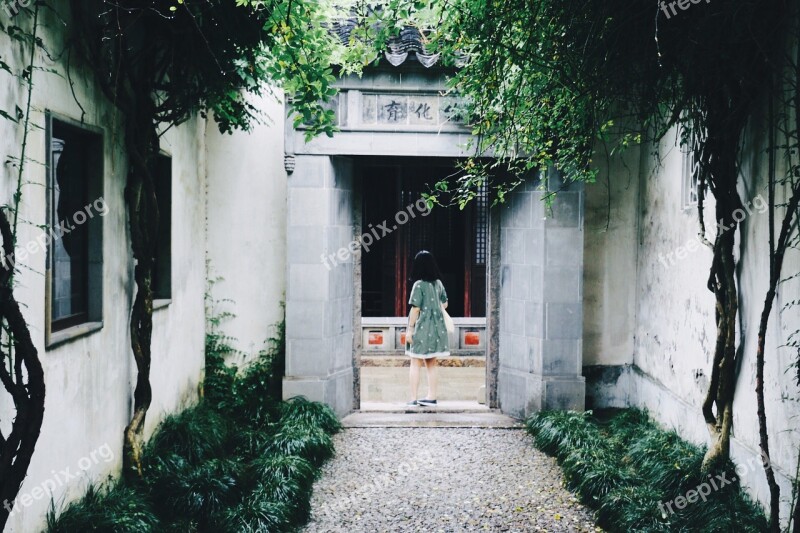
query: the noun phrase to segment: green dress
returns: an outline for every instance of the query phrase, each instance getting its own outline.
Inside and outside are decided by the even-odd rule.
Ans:
[[[440,304],[447,302],[447,294],[441,281],[431,282],[417,280],[412,287],[409,305],[420,308],[420,314],[415,325],[411,345],[406,347],[406,355],[411,357],[425,359],[435,357],[449,356],[449,339]]]

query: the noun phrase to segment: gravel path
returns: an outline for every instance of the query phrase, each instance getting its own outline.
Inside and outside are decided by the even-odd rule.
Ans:
[[[323,475],[315,485],[312,501],[313,517],[305,532],[426,532],[501,531],[517,532],[540,531],[601,531],[594,526],[591,512],[584,507],[563,486],[563,477],[554,460],[535,449],[526,431],[514,430],[463,428],[348,428],[335,437],[337,456],[323,467]]]

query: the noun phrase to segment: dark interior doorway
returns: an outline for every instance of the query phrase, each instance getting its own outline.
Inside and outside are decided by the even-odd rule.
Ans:
[[[371,158],[360,161],[359,172],[363,185],[362,232],[380,235],[362,255],[362,317],[391,317],[406,316],[408,312],[408,299],[412,283],[409,278],[413,256],[420,250],[427,249],[435,255],[439,264],[449,299],[448,310],[453,317],[484,317],[486,312],[486,279],[488,215],[488,202],[485,190],[464,209],[435,207],[426,217],[418,202],[422,193],[430,191],[441,178],[457,175],[456,162],[449,158]]]

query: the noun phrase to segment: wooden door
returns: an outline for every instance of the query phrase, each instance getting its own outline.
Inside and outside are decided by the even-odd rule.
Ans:
[[[362,272],[363,316],[407,316],[411,283],[409,279],[414,255],[421,250],[429,250],[437,258],[449,299],[449,311],[453,317],[485,316],[486,238],[488,214],[485,195],[470,203],[466,209],[436,207],[426,216],[418,209],[417,202],[436,182],[455,171],[452,161],[436,161],[414,158],[409,158],[401,161],[365,166],[363,170],[364,187],[363,232],[371,231],[380,225],[392,231],[362,255]]]

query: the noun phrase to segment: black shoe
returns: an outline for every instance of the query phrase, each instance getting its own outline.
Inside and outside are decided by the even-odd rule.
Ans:
[[[418,404],[422,406],[436,406],[437,404],[437,400],[422,399],[417,401]]]

